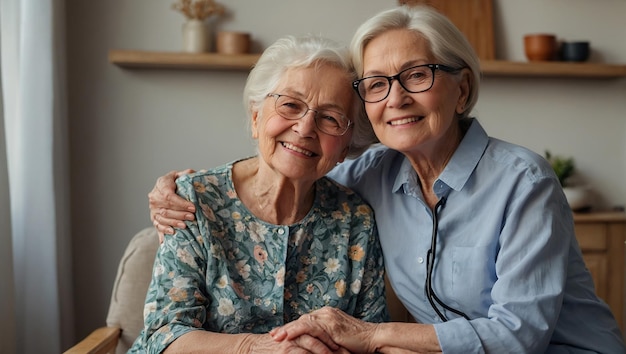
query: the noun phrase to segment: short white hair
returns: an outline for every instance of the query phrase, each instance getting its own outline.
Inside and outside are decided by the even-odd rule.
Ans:
[[[320,68],[326,65],[330,65],[340,69],[346,73],[347,85],[357,78],[347,47],[329,39],[313,35],[299,37],[293,36],[287,36],[279,39],[265,50],[249,74],[243,92],[243,103],[250,122],[252,111],[261,112],[268,94],[272,93],[287,70],[295,68]],[[363,104],[358,97],[356,92],[352,91],[352,102],[349,118],[354,124],[353,129],[357,129],[365,119],[368,124]],[[361,153],[368,145],[354,140],[358,133],[353,135],[348,156],[353,157]]]
[[[438,64],[443,64],[455,68],[468,68],[471,72],[469,93],[464,112],[460,118],[467,118],[478,100],[480,77],[480,66],[479,59],[474,49],[460,30],[446,17],[432,8],[425,6],[400,6],[381,12],[368,20],[359,27],[353,37],[350,47],[354,66],[359,76],[363,76],[363,52],[368,43],[379,35],[390,30],[399,29],[405,29],[416,32],[428,42],[430,49]]]

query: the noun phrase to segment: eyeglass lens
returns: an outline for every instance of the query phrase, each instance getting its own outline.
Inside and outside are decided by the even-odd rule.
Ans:
[[[344,134],[349,127],[350,123],[343,114],[330,110],[313,110],[309,108],[307,104],[303,101],[289,96],[274,94],[276,100],[275,105],[276,110],[284,119],[295,120],[303,118],[308,112],[310,110],[315,113],[315,121],[317,128],[321,131],[330,135],[340,136]]]
[[[396,75],[390,77],[384,76],[373,76],[361,79],[358,84],[358,92],[362,99],[367,102],[378,102],[386,98],[390,91],[393,80],[396,79],[405,90],[412,93],[417,93],[429,90],[432,86],[434,82],[434,76],[435,66],[429,65],[421,65],[405,69]]]

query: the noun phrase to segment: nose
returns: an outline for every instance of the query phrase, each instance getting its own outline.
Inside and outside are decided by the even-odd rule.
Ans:
[[[391,107],[399,107],[405,104],[410,97],[409,93],[404,88],[397,79],[393,79],[390,84],[390,90],[389,94],[387,98],[387,105]]]
[[[298,119],[292,127],[292,129],[304,137],[310,137],[315,135],[316,131],[316,120],[315,122],[317,112],[315,110],[309,109],[302,118]]]

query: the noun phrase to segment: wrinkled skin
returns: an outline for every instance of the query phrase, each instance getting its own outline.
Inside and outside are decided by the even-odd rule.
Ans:
[[[275,341],[268,335],[252,335],[247,342],[249,342],[249,349],[245,349],[241,352],[257,354],[320,354],[349,354],[349,351],[336,345],[329,347],[319,340],[309,335],[305,335],[289,340],[279,342]]]
[[[194,220],[194,216],[195,208],[194,204],[182,198],[175,193],[176,188],[175,179],[181,176],[195,171],[191,169],[179,171],[171,171],[165,175],[158,178],[155,185],[148,195],[150,211],[150,219],[158,232],[160,242],[163,242],[164,234],[174,234],[173,226],[184,229],[186,226],[182,220]]]
[[[300,336],[308,334],[318,338],[329,346],[337,344],[348,349],[352,353],[373,353],[377,350],[371,342],[377,328],[377,324],[365,322],[357,319],[335,308],[329,307],[325,307],[301,317],[297,320],[289,323],[279,328],[273,330],[269,333],[277,340],[292,340]]]

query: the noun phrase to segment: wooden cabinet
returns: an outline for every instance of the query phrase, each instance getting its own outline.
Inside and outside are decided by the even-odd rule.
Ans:
[[[608,303],[623,333],[626,333],[624,320],[625,316],[624,298],[625,294],[625,270],[626,264],[625,260],[626,242],[626,214],[620,212],[608,213],[574,214],[576,235],[586,264],[594,280],[597,295]]]

